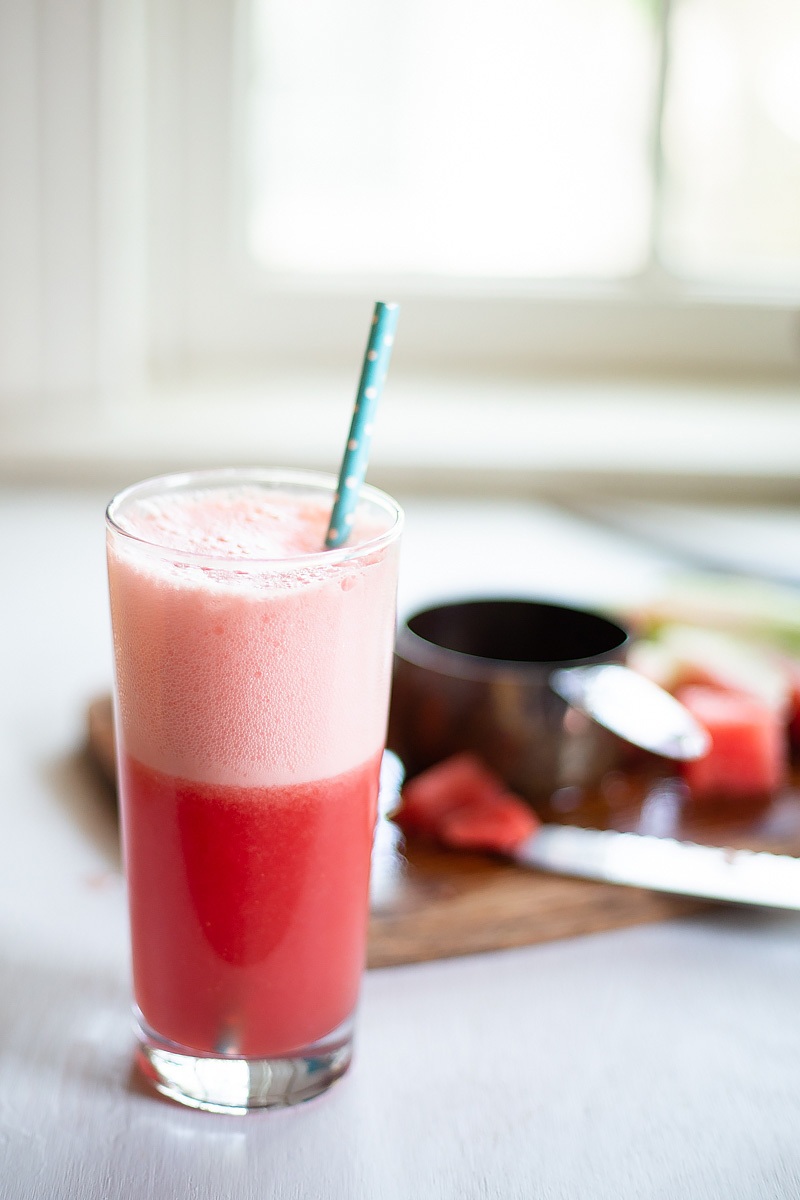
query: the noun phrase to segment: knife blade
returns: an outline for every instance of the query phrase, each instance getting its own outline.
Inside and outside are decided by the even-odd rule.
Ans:
[[[800,910],[800,859],[768,852],[712,847],[645,834],[589,829],[573,826],[545,825],[511,855],[521,865],[548,871],[709,899]]]

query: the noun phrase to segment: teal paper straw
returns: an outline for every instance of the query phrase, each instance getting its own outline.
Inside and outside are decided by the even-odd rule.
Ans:
[[[326,550],[343,546],[350,533],[367,467],[375,415],[385,381],[399,314],[399,304],[377,302],[375,308],[360,378],[351,425],[339,475],[337,491],[325,544]]]

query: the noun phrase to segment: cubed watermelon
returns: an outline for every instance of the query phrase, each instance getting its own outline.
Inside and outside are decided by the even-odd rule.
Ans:
[[[438,835],[443,844],[458,849],[482,849],[500,853],[512,851],[534,833],[539,826],[539,822],[529,807],[513,794],[507,793],[496,797],[488,803],[466,805],[448,813],[441,820]]]
[[[505,783],[485,766],[477,756],[462,752],[422,772],[407,783],[402,792],[403,804],[397,818],[406,830],[433,837],[449,846],[506,852],[522,842],[538,828],[538,819],[522,799],[507,790]]]
[[[714,796],[749,796],[768,793],[786,782],[788,768],[788,748],[785,722],[774,708],[750,696],[703,686],[688,686],[677,690],[677,697],[710,734],[712,744],[709,753],[701,759],[682,764],[683,775],[695,798]]]
[[[453,756],[427,769],[406,783],[402,791],[401,819],[406,828],[429,832],[448,813],[460,807],[490,799],[506,790],[504,783],[486,767],[476,755],[464,752]]]

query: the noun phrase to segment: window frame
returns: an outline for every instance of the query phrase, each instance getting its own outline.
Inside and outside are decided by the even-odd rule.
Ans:
[[[608,284],[372,277],[331,278],[260,274],[244,253],[241,178],[249,0],[122,0],[111,7],[77,0],[66,14],[60,0],[41,0],[37,5],[7,4],[0,19],[0,74],[4,103],[0,112],[0,161],[5,201],[0,230],[0,414],[5,428],[67,412],[86,422],[134,411],[143,397],[194,388],[199,376],[221,380],[292,372],[350,371],[363,350],[363,333],[373,301],[378,295],[405,303],[391,374],[443,373],[535,378],[546,374],[750,377],[796,382],[800,344],[797,292],[715,290],[670,279],[654,259],[640,279]]]
[[[403,338],[398,345],[399,368],[590,374],[596,372],[702,373],[792,377],[800,360],[799,292],[715,286],[670,277],[654,253],[640,277],[608,283],[486,280],[387,275],[349,277],[271,274],[248,261],[244,244],[243,135],[250,0],[163,0],[151,10],[149,37],[153,94],[150,116],[151,168],[151,342],[155,372],[169,376],[298,365],[323,367],[350,363],[361,341],[364,311],[377,294],[404,302]],[[662,98],[669,54],[663,41],[658,92]],[[653,136],[654,175],[659,177],[661,154],[658,135]],[[666,39],[669,0],[663,0],[661,28]],[[658,241],[658,203],[654,207],[653,246]]]

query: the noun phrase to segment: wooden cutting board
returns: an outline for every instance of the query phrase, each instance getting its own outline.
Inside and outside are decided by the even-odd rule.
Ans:
[[[520,946],[686,915],[706,906],[706,902],[639,889],[536,872],[493,857],[443,851],[429,845],[407,844],[394,883],[380,910],[371,914],[368,948],[368,966],[376,968]],[[114,735],[111,702],[106,696],[91,705],[88,716],[89,748],[110,781],[115,782]]]

